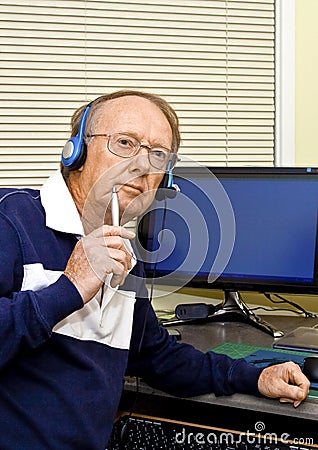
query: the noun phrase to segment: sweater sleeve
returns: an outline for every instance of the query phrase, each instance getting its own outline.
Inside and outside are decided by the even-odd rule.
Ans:
[[[82,299],[73,284],[63,275],[53,284],[37,291],[20,291],[23,277],[23,263],[21,243],[15,229],[6,218],[1,215],[0,220],[0,368],[4,367],[19,351],[29,348],[36,348],[46,341],[50,336],[54,325],[71,313],[83,306]]]
[[[259,395],[257,383],[261,370],[250,365],[243,359],[232,359],[226,356],[212,352],[204,353],[187,344],[179,343],[172,337],[168,333],[163,327],[159,326],[153,309],[146,305],[147,301],[142,301],[142,307],[136,313],[136,321],[138,325],[134,328],[128,368],[128,374],[142,377],[148,385],[176,396],[188,397],[210,393],[217,395],[230,395],[236,392]],[[143,320],[147,320],[143,339],[140,330],[143,326]]]

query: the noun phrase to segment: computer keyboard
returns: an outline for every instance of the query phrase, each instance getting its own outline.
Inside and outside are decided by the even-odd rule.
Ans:
[[[311,448],[307,446],[300,446],[289,443],[279,441],[274,435],[266,436],[262,436],[258,434],[250,435],[234,431],[217,429],[205,427],[162,419],[153,418],[141,416],[122,416],[115,424],[113,430],[112,435],[106,450],[198,450],[307,450]]]

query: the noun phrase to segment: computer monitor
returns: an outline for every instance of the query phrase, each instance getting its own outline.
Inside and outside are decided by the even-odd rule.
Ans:
[[[318,294],[317,245],[318,178],[318,169],[300,168],[252,167],[196,167],[177,167],[174,172],[174,180],[181,190],[173,197],[155,201],[138,222],[138,248],[145,262],[146,275],[150,279],[155,278],[156,284],[166,284],[179,287],[190,286],[224,291],[225,299],[215,313],[213,319],[232,320],[245,319],[277,337],[282,334],[250,311],[240,297],[239,291],[250,291],[270,293],[291,293]]]

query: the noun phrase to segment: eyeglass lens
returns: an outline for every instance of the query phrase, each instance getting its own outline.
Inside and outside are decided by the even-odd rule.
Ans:
[[[111,152],[119,156],[128,158],[137,154],[141,147],[144,147],[148,149],[148,155],[150,164],[154,167],[161,170],[165,170],[167,167],[169,161],[170,161],[169,168],[173,168],[176,162],[176,158],[171,158],[172,154],[166,149],[160,147],[156,147],[150,148],[146,146],[141,144],[137,139],[132,136],[124,134],[115,134],[109,136],[108,147]]]

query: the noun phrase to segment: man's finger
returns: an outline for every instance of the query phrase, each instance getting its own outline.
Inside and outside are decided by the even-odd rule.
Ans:
[[[294,403],[294,400],[289,398],[288,398],[283,397],[278,400],[282,403]]]
[[[97,229],[93,232],[95,236],[95,237],[110,236],[119,236],[123,238],[132,239],[135,237],[135,233],[132,231],[124,227],[120,226],[115,226],[103,225],[103,226]]]
[[[301,387],[305,389],[309,388],[309,383],[307,379],[307,378],[304,377],[304,375],[299,366],[298,365],[299,369],[291,370],[290,373],[290,382],[295,385]]]

